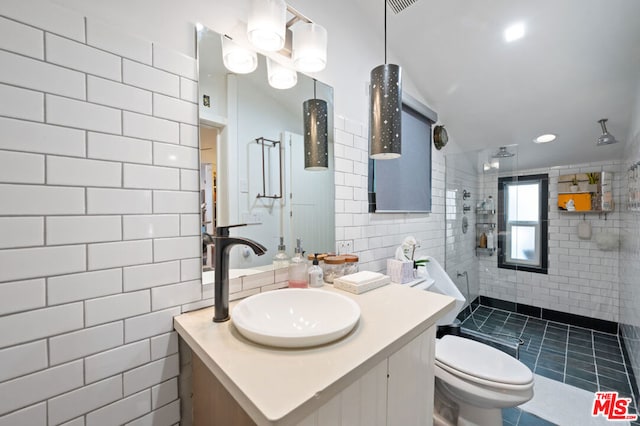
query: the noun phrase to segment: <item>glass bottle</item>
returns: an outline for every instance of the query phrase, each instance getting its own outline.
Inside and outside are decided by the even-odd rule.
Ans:
[[[290,263],[290,259],[286,252],[286,247],[284,244],[284,238],[280,236],[280,243],[278,246],[278,250],[277,254],[273,257],[273,265],[274,269],[284,268],[288,267]]]
[[[303,256],[303,251],[301,245],[301,240],[297,238],[297,245],[294,251],[294,255],[291,259],[288,269],[288,286],[291,288],[307,288],[308,286],[307,264],[306,260]]]
[[[313,260],[312,265],[308,270],[308,275],[309,287],[319,288],[323,286],[323,271],[319,264],[318,254],[316,253]]]

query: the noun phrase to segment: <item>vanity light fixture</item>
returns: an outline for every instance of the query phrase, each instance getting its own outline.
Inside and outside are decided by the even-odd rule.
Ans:
[[[378,160],[394,159],[401,156],[401,123],[402,101],[401,66],[387,63],[387,7],[386,0],[384,0],[384,55],[385,63],[372,69],[370,79],[370,117],[369,140],[369,153],[371,159]]]
[[[533,140],[534,142],[539,144],[544,143],[548,143],[554,141],[558,137],[554,134],[548,133],[550,134],[544,134],[537,137]]]
[[[284,0],[252,0],[250,6],[250,11],[247,26],[247,35],[250,42],[256,47],[265,51],[277,51],[283,48],[285,44],[286,32],[286,28],[287,6]]]
[[[247,35],[249,42],[258,49],[270,52],[290,58],[295,69],[304,72],[318,72],[325,68],[327,59],[327,32],[325,28],[315,23],[292,7],[287,5],[284,0],[252,0],[247,26]],[[255,52],[243,47],[232,41],[227,35],[223,40],[223,59],[225,65],[230,71],[241,74],[249,73],[257,68],[257,56]],[[273,87],[282,88],[294,87],[297,78],[294,71],[278,71],[281,75],[273,77],[281,83],[274,83],[270,76],[269,81]],[[288,16],[292,17],[287,21]]]
[[[517,23],[513,24],[508,27],[504,30],[504,37],[506,42],[512,42],[524,37],[525,33],[525,25],[521,21]]]
[[[245,74],[253,72],[257,68],[258,62],[256,52],[243,47],[236,43],[226,35],[221,35],[222,45],[223,62],[226,68],[230,71],[239,74]]]
[[[314,78],[314,94],[313,99],[309,99],[303,102],[304,138],[305,162],[305,170],[313,171],[328,170],[328,123],[327,102],[316,97],[316,81]]]
[[[294,87],[297,83],[297,72],[279,63],[268,57],[267,58],[267,71],[269,84],[274,88],[279,89],[288,89]]]
[[[293,62],[296,69],[303,72],[318,72],[325,68],[327,57],[327,32],[325,28],[313,22],[304,22],[293,27],[292,56]]]

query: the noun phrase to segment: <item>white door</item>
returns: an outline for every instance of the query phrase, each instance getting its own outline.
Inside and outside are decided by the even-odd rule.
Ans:
[[[304,169],[304,141],[303,136],[285,131],[285,140],[289,146],[290,156],[289,192],[290,202],[290,214],[291,246],[294,247],[296,238],[301,238],[303,248],[308,254],[316,252],[321,253],[335,251],[335,212],[327,214],[326,205],[333,205],[334,194],[333,175],[333,160],[332,145],[329,146],[329,170],[317,171],[308,171]]]

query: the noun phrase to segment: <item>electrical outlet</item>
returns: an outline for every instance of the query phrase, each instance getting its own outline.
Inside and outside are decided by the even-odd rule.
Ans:
[[[239,184],[239,189],[241,193],[248,193],[249,189],[248,185],[248,181],[245,179],[240,179]]]
[[[351,240],[345,240],[343,241],[338,241],[336,245],[336,250],[338,254],[348,254],[353,253],[353,241]]]

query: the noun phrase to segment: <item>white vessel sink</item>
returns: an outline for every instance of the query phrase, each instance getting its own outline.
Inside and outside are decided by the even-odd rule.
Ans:
[[[293,348],[316,346],[336,340],[348,334],[356,325],[360,317],[360,307],[352,300],[342,295],[317,289],[282,289],[258,294],[243,300],[236,305],[231,314],[232,321],[240,333],[249,340],[269,346]]]

